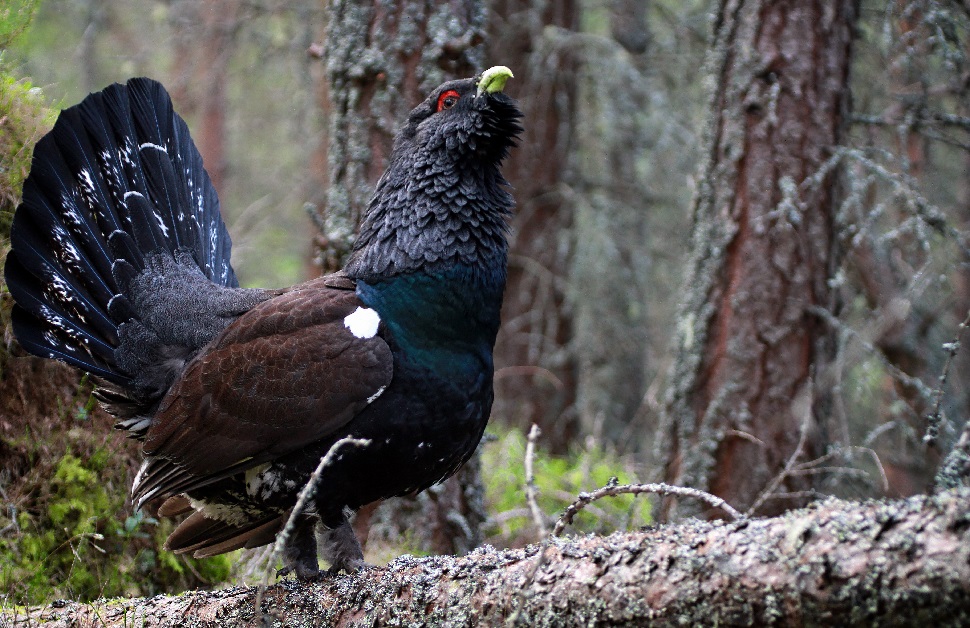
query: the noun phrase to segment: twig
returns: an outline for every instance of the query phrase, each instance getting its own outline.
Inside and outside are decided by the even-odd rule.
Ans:
[[[532,594],[532,586],[540,569],[548,562],[548,550],[554,539],[562,534],[566,526],[571,524],[574,516],[592,502],[607,496],[616,496],[622,494],[636,494],[645,493],[672,494],[699,499],[726,512],[734,519],[743,519],[743,515],[720,498],[700,490],[670,485],[662,483],[618,485],[614,476],[607,485],[590,493],[580,493],[577,500],[568,506],[556,525],[552,535],[545,538],[538,551],[536,561],[517,594],[520,604],[506,622],[508,626],[516,626],[523,617],[522,612]]]
[[[205,577],[201,575],[198,570],[194,567],[186,555],[182,554],[179,555],[182,560],[184,564],[196,579],[200,582],[205,585],[210,585],[213,583]]]
[[[541,434],[541,431],[537,425],[533,424],[528,434],[525,452],[524,468],[525,474],[525,486],[526,500],[534,523],[539,533],[539,537],[545,537],[547,533],[547,529],[544,516],[539,507],[537,501],[537,496],[538,492],[536,487],[533,464],[535,453],[535,445],[538,438]]]
[[[932,413],[927,416],[927,426],[923,441],[927,445],[934,444],[939,435],[939,430],[942,422],[941,405],[945,386],[953,359],[959,350],[961,345],[960,339],[964,330],[970,323],[970,310],[967,315],[959,325],[955,338],[952,342],[943,344],[943,348],[947,351],[947,356],[934,393],[934,408]]]
[[[297,519],[302,512],[306,504],[312,497],[323,471],[331,462],[337,451],[345,445],[363,447],[370,444],[370,440],[345,437],[335,442],[321,459],[315,470],[299,493],[297,501],[290,514],[282,530],[278,533],[271,553],[268,560],[266,569],[255,600],[255,614],[260,615],[262,598],[267,587],[272,569],[281,555],[295,527]]]
[[[639,484],[618,485],[614,477],[606,486],[589,493],[584,492],[579,494],[578,499],[568,506],[558,521],[553,531],[553,536],[560,536],[567,526],[571,524],[575,516],[590,503],[604,497],[625,494],[639,494],[643,493],[664,494],[670,494],[698,499],[705,502],[714,507],[721,509],[736,520],[746,517],[722,499],[716,496],[698,489],[675,486],[663,483]]]
[[[755,512],[777,489],[784,480],[791,476],[797,460],[804,452],[812,416],[810,404],[801,423],[799,440],[793,452],[786,462],[785,466],[765,488],[745,514],[749,516]]]

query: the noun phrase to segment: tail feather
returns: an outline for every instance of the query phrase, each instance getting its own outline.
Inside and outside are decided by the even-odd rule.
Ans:
[[[229,261],[231,242],[219,211],[219,202],[184,121],[174,112],[169,96],[158,82],[142,78],[111,86],[62,112],[53,128],[35,147],[31,172],[24,186],[23,200],[14,217],[4,275],[16,303],[13,315],[14,332],[24,348],[38,355],[64,360],[124,389],[143,374],[131,372],[131,364],[143,362],[119,356],[119,329],[150,314],[136,310],[126,289],[132,278],[150,266],[150,257],[160,251],[181,260],[193,260],[211,282],[224,287],[239,286]]]
[[[74,175],[60,153],[52,152],[47,158],[35,158],[23,191],[24,201],[15,215],[11,231],[11,241],[19,250],[21,239],[34,238],[29,251],[24,252],[23,257],[38,257],[64,274],[77,273],[99,293],[113,293],[117,289],[110,281],[111,262],[105,237],[97,223],[86,219],[87,212],[82,208],[74,184]],[[35,149],[35,155],[54,148],[46,136]],[[22,256],[18,249],[15,256]],[[25,266],[33,266],[25,260]]]
[[[70,277],[64,278],[57,276],[40,295],[24,289],[18,281],[28,273],[17,260],[8,266],[8,276],[11,281],[11,293],[21,309],[48,322],[57,317],[55,332],[63,331],[78,336],[84,347],[101,359],[108,360],[113,359],[111,353],[118,340],[117,331],[113,323],[97,304],[86,297],[84,289],[73,284]]]
[[[11,320],[19,342],[24,349],[36,355],[66,362],[84,370],[93,375],[109,381],[124,380],[124,376],[119,376],[114,369],[103,366],[96,360],[91,360],[78,355],[73,339],[69,337],[70,330],[63,330],[58,333],[53,331],[43,332],[43,336],[38,336],[38,328],[32,321],[24,320],[30,315],[23,311],[15,308],[12,313]],[[56,333],[55,337],[50,337]]]
[[[191,250],[196,261],[210,280],[220,285],[235,287],[238,283],[229,262],[231,242],[220,215],[218,199],[184,121],[174,113],[171,102],[161,85],[154,81],[137,80],[130,82],[135,133],[141,139],[138,148],[140,159],[151,166],[143,169],[147,194],[156,204],[158,223],[166,238],[177,247]]]
[[[61,360],[116,383],[124,383],[128,378],[115,369],[114,348],[118,342],[117,325],[100,304],[104,302],[105,292],[96,290],[95,294],[79,281],[77,273],[66,273],[39,255],[9,256],[6,266],[6,281],[18,306],[14,308],[12,321],[15,332],[22,346],[32,353]],[[28,251],[37,251],[36,234],[20,233],[19,243],[26,244]],[[44,285],[37,291],[33,277],[45,277]],[[92,288],[104,287],[96,284]]]
[[[165,544],[166,549],[177,554],[192,553],[195,558],[203,558],[216,555],[244,547],[249,548],[258,547],[272,542],[282,525],[282,517],[278,514],[271,514],[265,517],[251,521],[246,521],[237,525],[206,517],[203,512],[197,511],[180,523],[168,538]]]

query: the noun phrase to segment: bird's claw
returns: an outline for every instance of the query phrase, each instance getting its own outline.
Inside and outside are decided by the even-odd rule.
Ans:
[[[306,568],[285,566],[277,570],[276,577],[281,579],[293,574],[297,581],[306,582],[316,582],[323,579],[330,573],[317,569],[315,570]]]

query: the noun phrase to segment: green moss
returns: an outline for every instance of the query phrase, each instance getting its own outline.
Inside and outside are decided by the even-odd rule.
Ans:
[[[156,538],[157,521],[139,513],[122,519],[112,515],[123,507],[124,495],[108,489],[100,480],[100,473],[109,459],[109,451],[101,450],[87,461],[68,453],[57,464],[45,513],[37,516],[22,512],[18,518],[21,533],[18,537],[0,539],[0,550],[9,560],[0,575],[0,585],[20,602],[41,603],[59,597],[81,600],[89,600],[105,596],[143,595],[155,592],[159,580],[170,581],[186,574],[186,562],[170,553],[155,551],[163,539]],[[228,578],[231,562],[229,556],[203,561],[193,561],[192,570],[208,582],[219,582]],[[125,548],[134,539],[149,539],[150,544],[132,555]]]
[[[32,22],[39,5],[39,0],[5,0],[0,10],[0,50],[7,48],[28,29]]]
[[[127,516],[119,515],[127,509],[125,492],[104,479],[111,474],[112,452],[103,446],[84,459],[69,452],[57,461],[47,489],[36,500],[39,510],[18,513],[16,523],[19,534],[0,537],[0,591],[6,592],[6,602],[37,604],[60,598],[87,601],[106,596],[124,597],[146,595],[183,588],[189,583],[219,583],[229,578],[232,556],[223,556],[204,560],[184,559],[159,549],[171,528],[170,522],[160,526],[158,521],[139,512]]]
[[[108,514],[124,504],[115,503],[119,498],[111,495],[98,477],[107,457],[84,461],[68,452],[57,462],[43,509],[39,511],[19,513],[18,522],[21,534],[0,539],[0,551],[10,559],[1,576],[3,589],[14,593],[18,600],[33,601],[39,599],[48,599],[56,593],[87,599],[98,597],[102,592],[119,589],[120,570],[98,569],[104,560],[91,560],[98,554],[103,554],[117,544],[117,525]]]

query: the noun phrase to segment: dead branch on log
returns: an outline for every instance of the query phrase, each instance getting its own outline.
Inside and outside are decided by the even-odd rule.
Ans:
[[[614,477],[608,485],[589,493],[585,492],[579,494],[578,499],[568,506],[553,530],[553,536],[561,536],[566,526],[571,524],[576,514],[592,502],[607,496],[615,496],[623,494],[635,494],[648,493],[689,497],[703,501],[714,507],[719,508],[736,520],[744,518],[744,515],[722,499],[707,492],[692,488],[676,486],[663,483],[639,484],[618,485]]]

